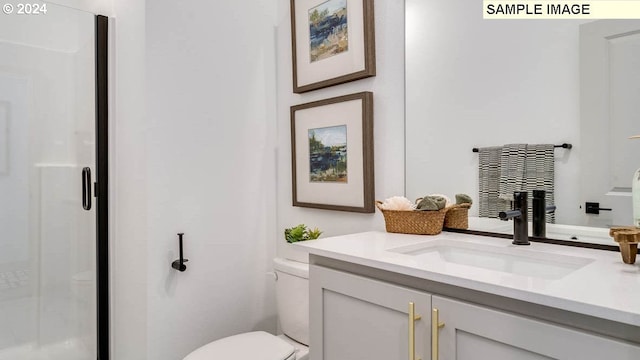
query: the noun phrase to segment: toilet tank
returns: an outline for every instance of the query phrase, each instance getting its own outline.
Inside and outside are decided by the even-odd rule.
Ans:
[[[280,325],[284,334],[296,341],[305,345],[309,344],[309,284],[308,280],[309,272],[309,265],[307,264],[280,258],[274,259],[274,269],[277,275],[276,286],[276,295],[277,309]]]

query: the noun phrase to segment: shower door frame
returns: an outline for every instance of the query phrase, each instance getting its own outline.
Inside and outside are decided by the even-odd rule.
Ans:
[[[96,83],[96,168],[97,178],[94,187],[94,195],[97,199],[96,204],[96,274],[97,340],[97,360],[110,360],[110,326],[109,321],[110,317],[109,292],[109,233],[108,229],[109,223],[108,213],[109,209],[109,159],[108,136],[109,132],[108,115],[108,61],[108,17],[101,15],[95,15],[95,22],[96,62],[95,67]]]

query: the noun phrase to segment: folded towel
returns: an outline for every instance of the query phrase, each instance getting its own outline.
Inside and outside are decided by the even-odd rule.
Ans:
[[[455,194],[456,204],[472,204],[472,199],[469,195],[465,194]]]
[[[435,200],[431,198],[426,197],[422,199],[421,199],[419,203],[417,205],[416,210],[429,211],[435,211],[439,210],[439,207]]]
[[[447,201],[446,197],[430,195],[432,196],[426,196],[419,201],[416,208],[417,210],[434,211],[440,210],[446,207]]]
[[[439,197],[444,199],[445,201],[445,207],[452,205],[451,200],[447,195],[435,193],[433,193],[426,196],[435,197]]]

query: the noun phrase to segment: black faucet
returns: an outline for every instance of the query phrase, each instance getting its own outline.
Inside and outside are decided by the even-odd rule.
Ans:
[[[513,210],[505,211],[499,213],[499,219],[506,221],[512,218],[514,223],[513,240],[513,245],[530,245],[528,234],[528,204],[527,202],[528,192],[516,191],[514,194],[514,199],[512,203]]]
[[[546,192],[543,190],[533,190],[532,211],[532,232],[534,237],[546,237],[546,214],[555,212],[557,206],[553,205],[546,206],[546,199],[545,201]]]

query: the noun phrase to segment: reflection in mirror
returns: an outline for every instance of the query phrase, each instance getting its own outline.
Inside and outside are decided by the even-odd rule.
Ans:
[[[555,223],[547,225],[547,237],[554,238],[611,244],[606,227],[613,225],[629,225],[633,223],[631,187],[633,174],[640,165],[640,142],[628,138],[640,132],[640,104],[637,100],[640,90],[640,20],[482,20],[482,3],[462,0],[406,0],[406,197],[413,199],[432,193],[454,194],[467,193],[475,200],[470,212],[470,229],[511,233],[512,223],[479,216],[479,155],[471,149],[518,144],[573,144],[573,149],[556,148],[552,154],[553,201],[556,206]],[[597,202],[600,208],[612,208],[597,214],[586,214],[586,202]]]

